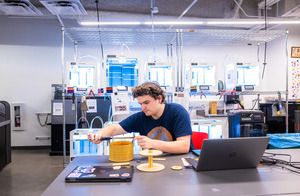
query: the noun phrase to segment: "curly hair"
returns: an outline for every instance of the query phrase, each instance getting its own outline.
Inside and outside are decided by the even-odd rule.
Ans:
[[[152,82],[146,82],[136,87],[132,88],[132,94],[134,98],[136,98],[140,96],[149,95],[155,99],[156,101],[159,97],[160,94],[162,97],[162,102],[160,103],[166,103],[166,95],[162,88],[156,83]]]

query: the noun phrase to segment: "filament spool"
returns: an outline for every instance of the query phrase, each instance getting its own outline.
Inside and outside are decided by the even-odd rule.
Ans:
[[[133,155],[133,143],[129,141],[117,141],[115,142],[111,142],[109,146],[109,160],[113,162],[124,162],[133,160],[134,156]]]
[[[157,163],[153,163],[153,156],[157,156],[162,154],[162,151],[157,150],[153,150],[149,149],[151,150],[144,150],[139,152],[139,154],[143,156],[147,156],[148,158],[148,163],[141,164],[137,166],[137,169],[141,171],[148,172],[155,172],[162,171],[165,167],[164,165]]]

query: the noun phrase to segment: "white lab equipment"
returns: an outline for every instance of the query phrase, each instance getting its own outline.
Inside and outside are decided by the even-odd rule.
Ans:
[[[209,87],[209,90],[212,91],[217,91],[216,68],[217,63],[211,63],[197,62],[194,62],[190,63],[190,86],[205,86]]]
[[[192,126],[192,131],[195,132],[203,132],[208,134],[208,138],[211,139],[216,139],[223,138],[223,122],[219,120],[209,119],[193,119],[191,120]]]
[[[149,74],[149,81],[154,81],[158,82],[160,86],[165,86],[167,91],[169,92],[173,90],[175,75],[175,70],[174,72],[175,67],[175,63],[173,62],[149,62],[148,65],[147,69]]]
[[[68,87],[86,88],[89,89],[94,90],[92,91],[97,92],[100,83],[99,78],[99,71],[98,67],[99,67],[98,63],[92,62],[67,62],[68,73],[67,82]]]
[[[112,112],[113,115],[125,114],[129,114],[129,98],[128,93],[129,92],[125,91],[121,93],[120,92],[114,93],[111,94]]]
[[[102,142],[99,144],[95,144],[87,140],[87,133],[93,133],[101,129],[75,129],[70,132],[70,161],[71,161],[77,156],[81,156],[102,155],[109,155],[109,143],[111,142],[123,140],[121,141],[132,141],[132,139],[118,139],[106,140]],[[136,141],[133,141],[133,150],[134,154],[139,154],[137,153],[141,150]],[[125,137],[123,138],[133,137],[139,135],[138,133],[129,133],[118,136],[118,138],[119,138]],[[117,122],[111,122],[109,123],[105,123],[105,126],[108,126],[112,124],[119,123]]]
[[[225,77],[225,90],[232,90],[237,86],[253,86],[255,90],[259,90],[260,86],[260,71],[259,64],[257,63],[246,63],[240,62],[238,63],[230,63],[225,66],[225,74],[224,79]]]
[[[123,55],[107,55],[106,62],[106,85],[107,87],[111,87],[124,86],[133,87],[138,85],[138,76],[139,78],[138,69],[138,59],[133,57],[127,57]]]

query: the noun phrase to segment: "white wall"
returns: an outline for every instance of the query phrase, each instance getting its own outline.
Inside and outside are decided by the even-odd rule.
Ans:
[[[0,16],[0,22],[1,26],[0,33],[0,76],[1,80],[0,89],[0,99],[8,101],[10,103],[24,103],[24,131],[16,131],[12,130],[12,146],[27,146],[50,145],[50,141],[44,140],[39,141],[34,138],[37,136],[50,136],[50,127],[41,127],[37,120],[36,112],[50,112],[51,107],[50,103],[52,96],[51,84],[56,83],[62,83],[61,64],[61,52],[60,47],[61,43],[60,32],[60,27],[58,22],[54,20],[9,19]]]
[[[1,16],[0,23],[3,28],[0,29],[0,76],[1,80],[0,89],[0,100],[5,100],[11,103],[19,102],[25,104],[25,129],[22,131],[12,131],[12,146],[34,146],[51,145],[49,140],[40,141],[35,139],[36,136],[50,136],[50,127],[41,127],[38,123],[35,112],[50,112],[51,108],[52,91],[51,84],[61,84],[62,80],[61,65],[61,30],[59,22],[55,20],[35,19],[21,19],[19,18],[11,19]],[[227,56],[234,56],[237,60],[241,59],[247,62],[255,62],[257,59],[257,46],[193,46],[195,47],[186,46],[184,49],[184,58],[185,62],[189,62],[192,57],[196,60],[204,59],[208,62],[218,62],[218,79],[224,80],[222,63],[228,61]],[[262,85],[264,90],[285,90],[285,38],[283,37],[268,43],[268,62],[265,73],[265,78]],[[140,65],[143,65],[147,59],[151,59],[153,55],[152,46],[145,46],[141,47],[133,46],[129,46],[133,56],[138,57]],[[101,55],[99,47],[78,45],[78,52],[79,56],[90,55],[100,57]],[[65,61],[73,61],[73,45],[66,38]],[[297,34],[297,28],[290,31],[289,46],[299,46],[299,37]],[[121,46],[104,46],[104,54],[121,54]],[[158,59],[166,59],[166,47],[157,47],[156,51]],[[263,62],[263,45],[260,50],[260,61]],[[128,50],[123,47],[123,54],[130,55]],[[174,46],[173,54],[176,54]]]

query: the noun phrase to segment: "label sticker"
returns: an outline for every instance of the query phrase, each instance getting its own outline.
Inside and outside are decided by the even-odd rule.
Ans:
[[[81,169],[80,172],[85,173],[93,173],[95,169],[96,168],[84,168],[86,169]]]
[[[124,173],[120,176],[125,177],[129,177],[130,175],[130,173]]]
[[[109,177],[119,177],[119,174],[110,174]]]
[[[96,177],[96,175],[94,174],[89,174],[87,175],[81,176],[85,178],[88,177]]]
[[[121,168],[121,166],[115,166],[114,165],[113,170],[120,170]]]
[[[78,177],[83,173],[73,173],[69,174],[68,178],[69,177]]]

